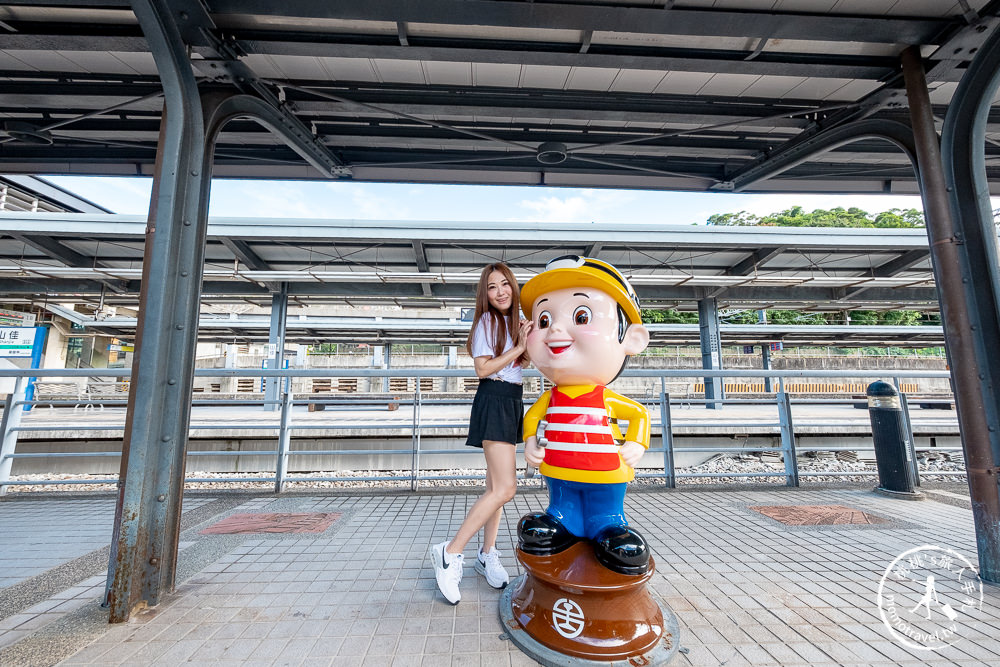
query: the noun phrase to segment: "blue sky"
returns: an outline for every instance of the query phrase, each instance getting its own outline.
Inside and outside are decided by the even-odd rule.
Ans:
[[[702,224],[714,213],[746,211],[766,215],[798,204],[811,211],[818,208],[857,207],[874,214],[892,208],[921,208],[920,197],[884,195],[764,195],[721,193],[690,193],[629,190],[453,185],[393,184],[348,182],[218,180],[213,183],[210,216],[301,218],[393,219],[406,220],[582,222],[619,223]],[[49,176],[45,178],[119,214],[146,214],[151,184],[150,178]]]

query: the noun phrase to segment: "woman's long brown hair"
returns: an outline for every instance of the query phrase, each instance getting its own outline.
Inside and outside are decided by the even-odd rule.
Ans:
[[[500,356],[504,350],[507,335],[510,333],[513,345],[517,346],[520,341],[520,305],[519,288],[512,271],[506,264],[498,262],[484,266],[477,286],[475,312],[472,324],[466,343],[466,351],[472,357],[472,340],[476,328],[485,313],[489,312],[493,316],[494,330],[494,343],[493,347],[494,357]],[[488,297],[488,289],[489,277],[495,271],[501,273],[508,282],[511,287],[512,298],[509,312],[505,315],[490,304]]]

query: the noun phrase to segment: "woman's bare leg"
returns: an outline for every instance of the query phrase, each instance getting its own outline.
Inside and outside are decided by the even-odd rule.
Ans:
[[[503,505],[514,497],[516,489],[516,471],[515,448],[512,444],[494,441],[484,441],[483,446],[487,467],[486,491],[474,504],[454,537],[446,548],[447,553],[460,554],[471,540],[481,528],[485,528],[483,548],[487,550],[495,544],[501,518]]]

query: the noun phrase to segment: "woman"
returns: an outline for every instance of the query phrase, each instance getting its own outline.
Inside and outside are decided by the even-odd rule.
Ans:
[[[500,560],[495,544],[502,515],[502,506],[514,497],[516,486],[515,442],[521,442],[523,413],[521,364],[525,360],[525,342],[532,322],[520,320],[519,290],[511,269],[501,262],[484,267],[477,288],[475,313],[466,348],[474,360],[476,373],[480,380],[472,407],[467,445],[482,448],[486,459],[486,492],[475,502],[453,539],[431,546],[430,557],[434,565],[438,588],[451,604],[457,604],[461,598],[459,586],[462,576],[464,547],[483,528],[483,540],[475,565],[493,588],[503,588],[510,579]]]

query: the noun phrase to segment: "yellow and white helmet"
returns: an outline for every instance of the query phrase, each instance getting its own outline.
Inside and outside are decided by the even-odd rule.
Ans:
[[[625,314],[630,324],[641,324],[639,300],[637,294],[625,277],[611,264],[597,259],[574,255],[568,255],[556,258],[547,263],[545,270],[532,278],[521,288],[520,294],[522,311],[528,319],[532,319],[532,310],[535,300],[543,294],[560,289],[575,287],[590,287],[599,289],[613,297]]]

